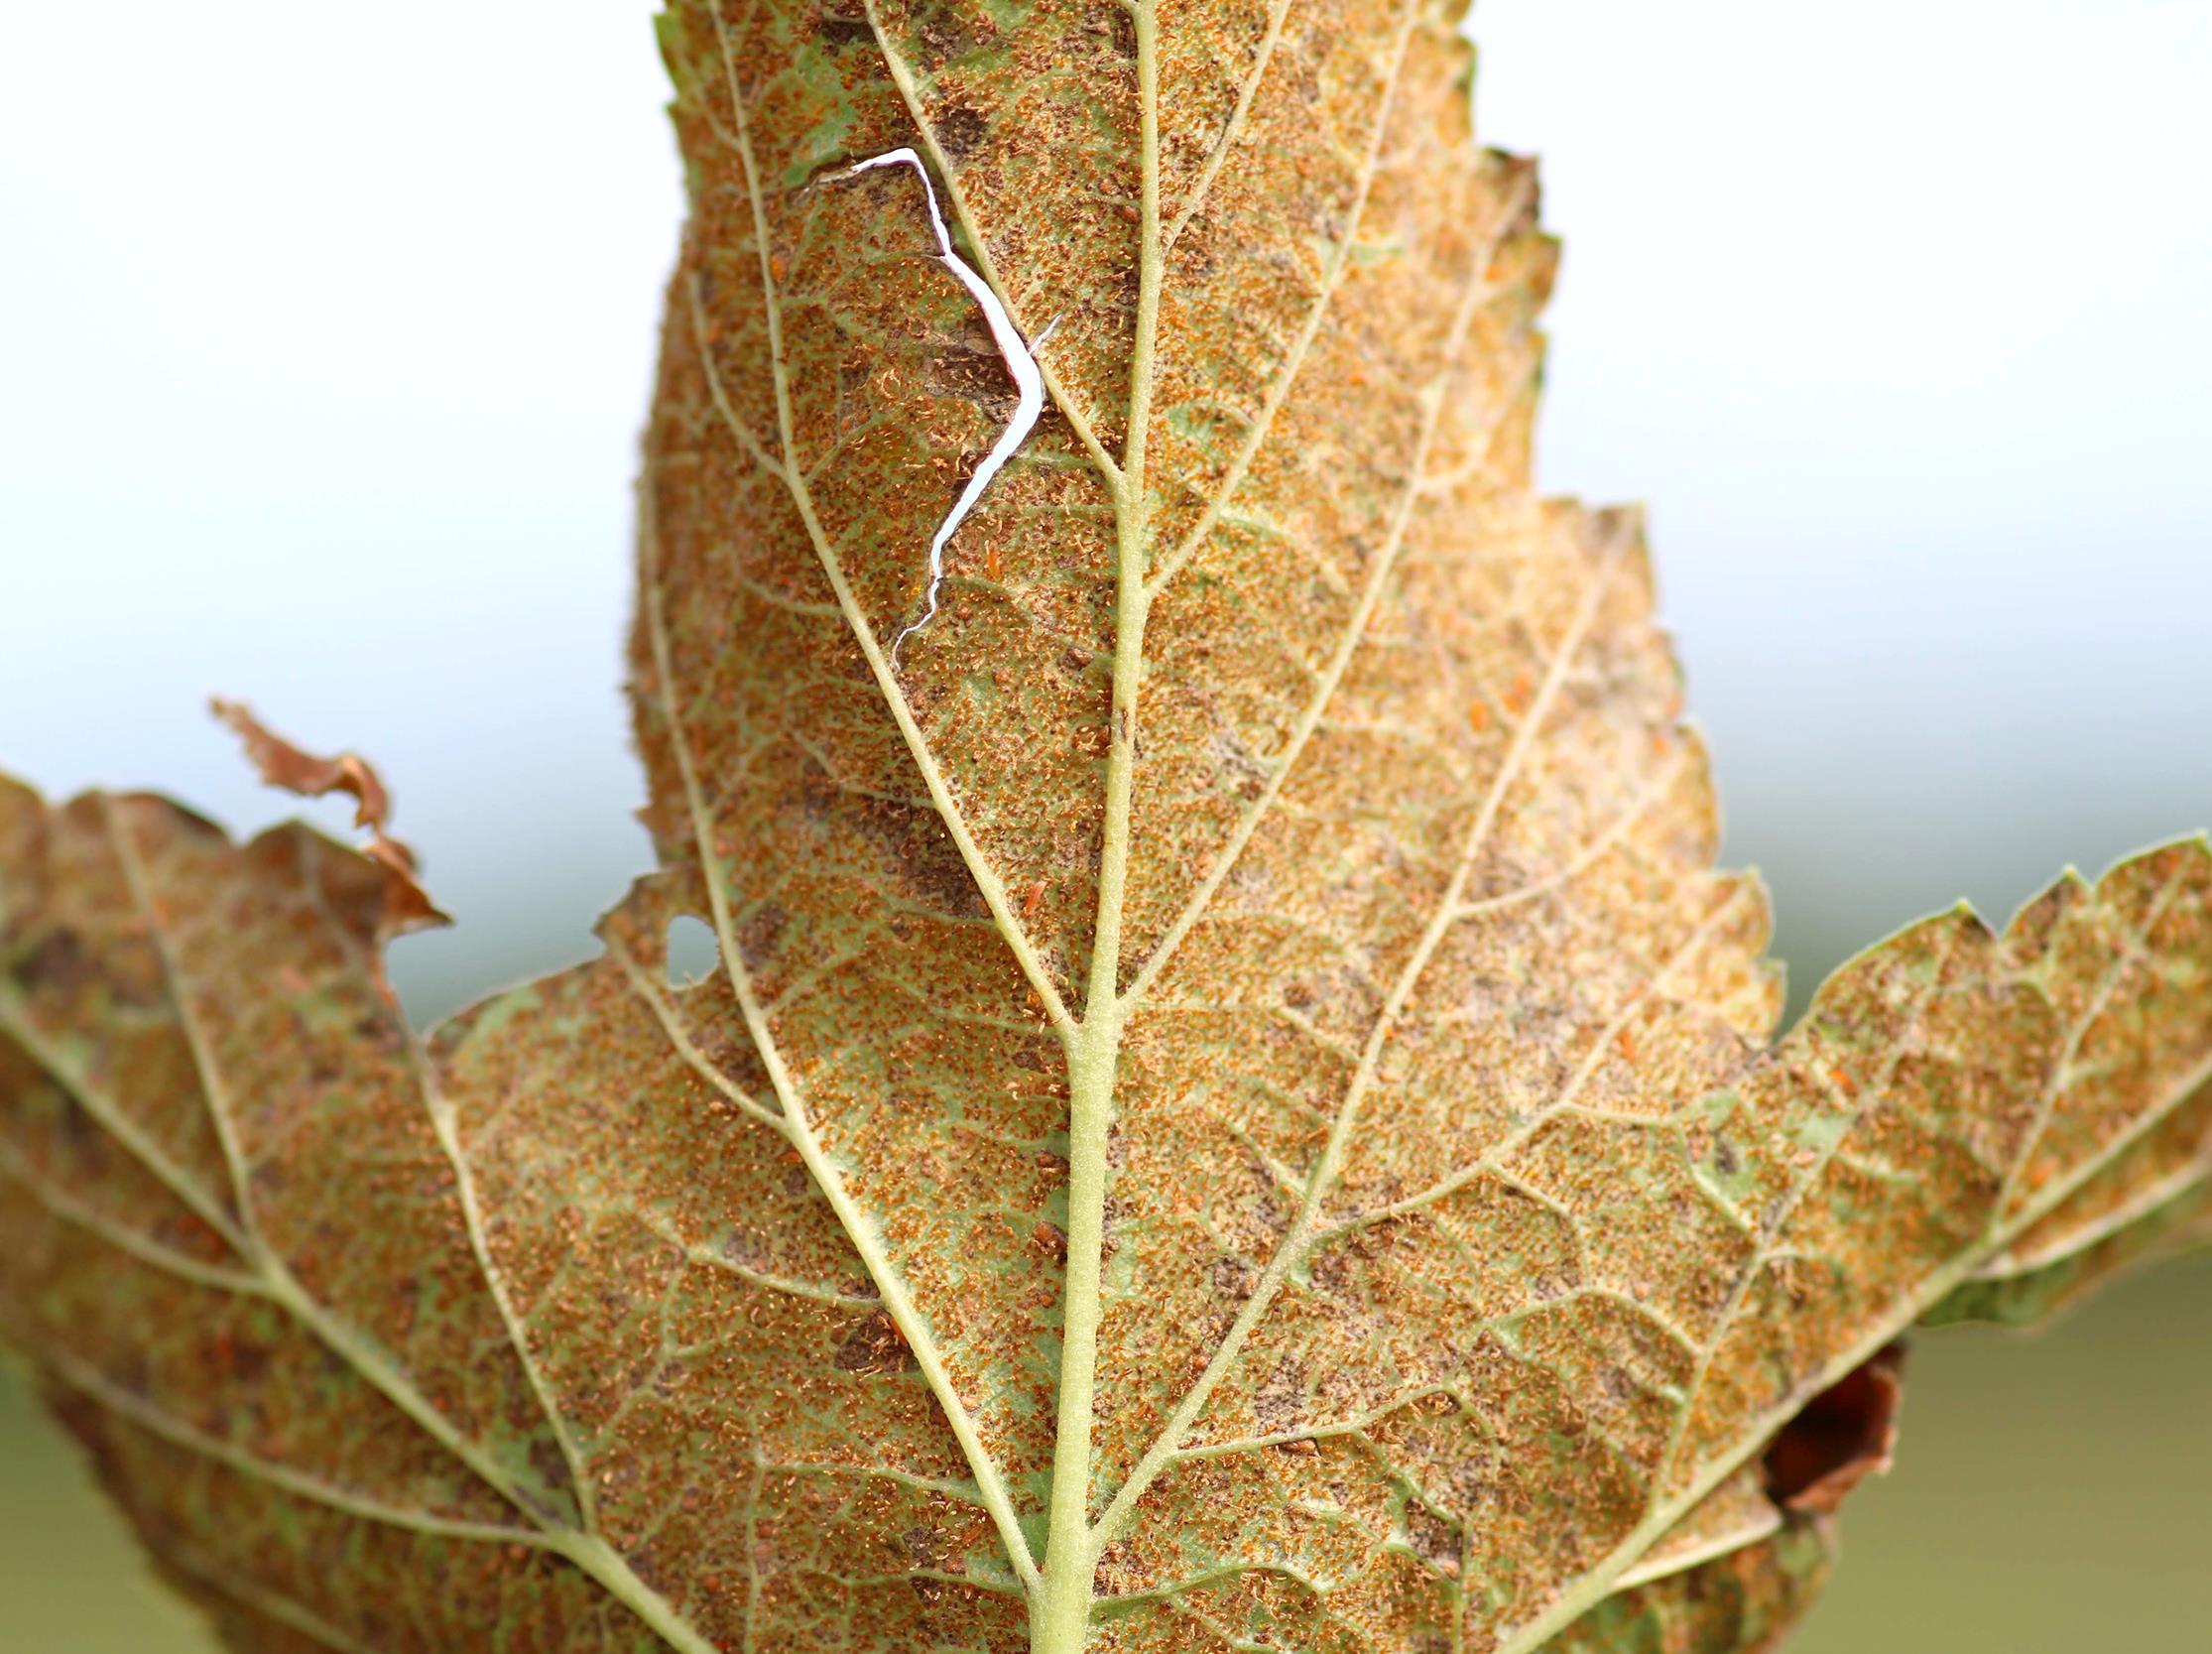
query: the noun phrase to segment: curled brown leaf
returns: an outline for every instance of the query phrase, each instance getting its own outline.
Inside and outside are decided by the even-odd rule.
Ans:
[[[388,939],[416,931],[450,925],[451,919],[436,907],[418,878],[418,860],[412,848],[387,831],[392,809],[390,793],[369,761],[349,750],[325,758],[311,754],[265,726],[244,702],[211,697],[211,712],[241,737],[249,758],[267,784],[308,799],[340,794],[356,801],[354,825],[369,833],[361,852],[382,867],[387,877],[383,935]]]

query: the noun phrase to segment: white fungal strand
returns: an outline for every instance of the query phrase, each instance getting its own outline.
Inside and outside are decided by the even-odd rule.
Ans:
[[[1046,327],[1033,346],[1024,341],[1009,313],[989,284],[954,251],[927,169],[914,148],[902,147],[854,165],[840,176],[846,178],[877,168],[910,166],[922,185],[938,259],[978,304],[1019,394],[1013,416],[936,530],[928,550],[927,607],[923,616],[897,634],[890,656],[895,667],[901,645],[936,617],[945,547],[994,477],[1028,438],[1044,411],[1044,381],[1033,355],[1058,323]]]

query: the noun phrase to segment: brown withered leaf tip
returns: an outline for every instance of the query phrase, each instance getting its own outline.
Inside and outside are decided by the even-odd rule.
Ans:
[[[1654,601],[1639,516],[1537,497],[1529,448],[1553,262],[1529,164],[1475,146],[1458,7],[1435,0],[1140,0],[1132,5],[676,0],[661,23],[689,193],[642,477],[630,692],[659,864],[602,921],[603,954],[414,1033],[381,990],[380,951],[413,900],[373,775],[236,723],[273,780],[359,801],[367,855],[293,826],[240,844],[165,800],[95,794],[60,806],[0,783],[0,1321],[160,1564],[239,1650],[517,1654],[1721,1654],[1776,1645],[1819,1592],[1843,1485],[1886,1452],[1896,1379],[1878,1355],[1916,1321],[2032,1316],[2212,1223],[2212,850],[2191,839],[2056,885],[1998,934],[1962,910],[1908,928],[1844,966],[1785,1035],[1758,882],[1714,867],[1717,807]],[[1052,322],[1039,420],[951,538],[927,626],[938,527],[1022,406],[1006,361]],[[679,919],[713,931],[719,970],[676,986],[666,941]],[[911,146],[931,178],[957,260],[943,258],[913,169],[854,165]]]
[[[311,755],[265,727],[243,702],[211,697],[209,710],[242,738],[248,756],[266,783],[305,798],[317,798],[340,792],[356,800],[355,826],[370,833],[360,852],[385,869],[387,894],[383,934],[389,939],[418,930],[451,925],[450,918],[438,910],[417,878],[418,860],[411,847],[388,834],[392,799],[374,768],[350,750],[329,758]]]

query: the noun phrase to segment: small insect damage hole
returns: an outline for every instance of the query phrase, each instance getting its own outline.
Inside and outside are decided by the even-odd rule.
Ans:
[[[1896,1441],[1905,1344],[1895,1340],[1807,1403],[1770,1442],[1762,1459],[1766,1490],[1776,1504],[1792,1513],[1812,1515],[1832,1513],[1862,1479],[1889,1469]]]
[[[670,921],[665,939],[665,965],[667,985],[676,991],[687,989],[712,976],[718,964],[718,946],[712,928],[699,917],[680,915]]]

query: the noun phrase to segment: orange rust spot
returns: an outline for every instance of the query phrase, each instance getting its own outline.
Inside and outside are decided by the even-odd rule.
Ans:
[[[1486,731],[1491,721],[1491,709],[1487,702],[1477,701],[1471,709],[1469,719],[1472,728],[1478,734]]]

